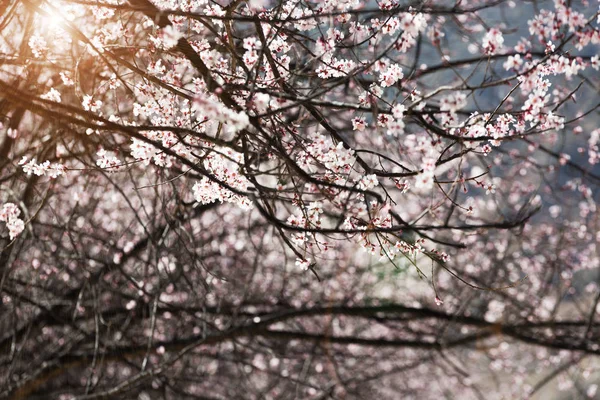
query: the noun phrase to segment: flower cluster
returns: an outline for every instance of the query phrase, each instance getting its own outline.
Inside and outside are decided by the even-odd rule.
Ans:
[[[44,176],[46,175],[53,179],[54,179],[64,174],[66,169],[65,166],[59,163],[51,163],[48,160],[38,164],[35,158],[28,161],[27,162],[28,158],[24,156],[20,161],[18,165],[22,165],[23,170],[28,176],[33,174],[37,176]]]
[[[204,157],[203,165],[207,172],[207,176],[204,176],[200,181],[195,183],[192,189],[193,194],[196,201],[201,204],[208,204],[216,201],[232,203],[237,205],[243,209],[250,209],[253,205],[251,200],[243,193],[248,191],[251,186],[251,184],[245,176],[240,173],[240,166],[244,161],[243,154],[238,153],[230,149],[222,148],[214,148],[213,150],[209,150]]]
[[[449,111],[453,113],[463,108],[467,105],[466,95],[462,92],[455,92],[445,96],[440,99],[440,111]]]
[[[517,54],[513,56],[509,56],[505,62],[503,64],[504,69],[509,70],[519,70],[519,68],[523,65],[523,61],[520,55],[518,54]]]
[[[177,45],[178,40],[184,35],[175,27],[170,25],[164,28],[159,32],[159,36],[165,49],[169,49]]]
[[[321,79],[337,78],[349,75],[352,70],[354,69],[356,64],[352,61],[347,59],[337,59],[328,57],[324,59],[324,64],[320,66],[316,69],[317,74]]]
[[[35,58],[41,58],[48,50],[47,42],[46,41],[42,36],[36,35],[32,35],[28,43]]]
[[[102,148],[96,153],[99,158],[95,161],[97,166],[103,169],[108,169],[110,173],[117,171],[123,164],[117,157],[110,153]]]
[[[404,75],[400,66],[396,64],[391,64],[380,76],[380,85],[383,87],[388,87],[394,85],[398,80],[402,79]]]
[[[9,235],[11,240],[17,237],[24,229],[24,221],[19,218],[21,211],[14,203],[5,203],[0,211],[0,221],[5,222],[7,227],[9,230]]]
[[[491,55],[498,53],[502,48],[504,42],[504,38],[501,31],[495,28],[491,28],[486,34],[483,39],[482,45],[485,53]]]
[[[85,95],[82,102],[82,107],[83,105],[84,110],[94,112],[100,111],[99,110],[102,105],[102,101],[98,100],[93,100],[93,99],[91,95]]]
[[[311,262],[311,260],[309,259],[305,259],[297,258],[295,263],[297,267],[299,267],[301,270],[306,271],[309,269]]]
[[[56,89],[52,88],[51,87],[50,91],[40,97],[43,99],[49,100],[51,101],[60,103],[61,101],[61,94]]]
[[[249,116],[243,111],[237,112],[227,107],[213,95],[207,95],[204,93],[198,93],[194,99],[193,108],[197,113],[197,119],[201,121],[209,119],[220,122],[224,125],[224,130],[222,133],[221,138],[225,140],[230,140],[238,132],[246,128],[249,124]]]

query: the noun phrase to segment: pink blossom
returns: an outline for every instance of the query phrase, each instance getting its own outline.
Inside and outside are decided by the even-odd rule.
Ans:
[[[504,41],[504,39],[501,31],[495,28],[491,28],[486,34],[483,39],[483,44],[482,42],[483,48],[485,53],[491,55],[498,53],[502,48]]]

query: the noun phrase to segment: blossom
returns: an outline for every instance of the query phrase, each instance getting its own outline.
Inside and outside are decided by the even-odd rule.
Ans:
[[[406,179],[405,178],[402,182],[398,179],[394,179],[395,186],[401,191],[402,194],[407,193],[410,188],[410,181],[409,181]]]
[[[405,124],[403,120],[401,119],[396,119],[389,121],[387,124],[387,134],[394,137],[398,137],[400,135],[404,133]]]
[[[209,204],[218,201],[222,203],[226,202],[235,204],[245,210],[252,208],[252,203],[250,199],[244,195],[233,191],[246,192],[252,186],[246,177],[238,172],[240,168],[238,164],[243,162],[243,155],[228,149],[219,149],[219,152],[212,152],[206,155],[203,164],[206,169],[210,172],[210,176],[205,176],[193,185],[192,192],[196,201],[200,204]]]
[[[388,125],[392,120],[389,115],[385,114],[379,114],[377,117],[377,125],[381,127],[387,127]]]
[[[237,112],[229,108],[216,98],[203,93],[198,93],[194,99],[192,108],[198,114],[198,119],[200,119],[204,116],[210,116],[210,118],[226,125],[227,130],[223,132],[225,135],[221,137],[226,140],[232,139],[237,132],[246,128],[249,124],[249,116],[243,111]]]
[[[544,38],[553,36],[556,32],[555,22],[555,13],[547,10],[542,10],[539,15],[537,15],[532,19],[528,21],[529,30],[530,34],[535,35],[541,40],[544,40]]]
[[[481,124],[475,124],[470,126],[469,125],[466,136],[470,138],[476,138],[483,137],[488,135],[488,132],[485,126]]]
[[[591,67],[595,69],[595,70],[599,70],[600,68],[599,54],[594,56],[590,58],[590,63]]]
[[[40,97],[43,99],[48,100],[59,103],[61,102],[61,94],[56,89],[52,88],[51,87],[50,91]]]
[[[28,176],[33,174],[37,176],[43,176],[47,175],[51,178],[54,179],[64,174],[66,169],[65,166],[59,163],[51,163],[48,160],[38,164],[35,158],[27,162],[27,157],[23,157],[18,164],[21,165],[23,170]]]
[[[72,86],[74,85],[74,81],[72,80],[70,72],[66,71],[61,71],[59,74],[64,85],[67,86]]]
[[[401,104],[396,104],[392,109],[392,114],[396,120],[400,120],[403,119],[406,108],[405,106]]]
[[[19,217],[21,213],[20,209],[13,203],[5,203],[0,211],[0,221],[5,222],[7,222],[11,220],[11,219],[15,219]]]
[[[356,65],[354,61],[346,59],[334,59],[332,58],[329,62],[320,66],[316,70],[317,74],[320,78],[325,79],[335,78],[342,77],[347,75],[354,69]]]
[[[431,189],[433,187],[435,175],[433,170],[424,170],[424,171],[415,177],[415,185],[414,183],[415,188]]]
[[[24,221],[20,219],[16,218],[15,219],[9,220],[6,224],[6,225],[9,230],[9,236],[11,240],[12,240],[22,233],[24,229]]]
[[[358,187],[358,188],[362,190],[369,190],[373,188],[379,184],[377,178],[377,176],[373,174],[364,176],[359,182]]]
[[[92,101],[92,96],[90,95],[85,95],[82,102],[82,107],[83,105],[84,110],[94,112],[98,111],[99,109],[102,105],[102,101],[98,100]]]
[[[482,45],[485,53],[489,55],[496,54],[500,49],[501,51],[504,41],[501,31],[495,28],[491,28],[486,34],[483,39]]]
[[[261,114],[267,112],[271,99],[271,98],[268,94],[264,93],[258,93],[254,95],[253,102],[253,106],[259,114]]]
[[[176,46],[179,40],[184,35],[179,30],[179,29],[171,25],[169,25],[162,29],[159,35],[162,40],[162,43],[165,49],[168,49]]]
[[[364,118],[362,117],[356,117],[352,119],[352,122],[353,130],[358,131],[364,131],[366,126],[366,123]]]
[[[417,37],[419,33],[422,33],[427,27],[427,19],[425,15],[421,13],[401,13],[402,16],[400,20],[400,27],[408,37],[413,38]],[[405,36],[405,41],[407,38]]]
[[[404,75],[400,66],[396,64],[391,64],[380,76],[380,85],[383,87],[388,87],[394,85],[398,80],[402,79]]]
[[[509,56],[503,65],[504,69],[506,70],[517,69],[523,64],[523,60],[522,60],[520,55],[518,54],[517,54],[513,56]]]
[[[398,6],[398,1],[396,0],[383,0],[379,1],[379,8],[382,10],[390,10]]]
[[[457,93],[450,94],[441,98],[440,101],[440,111],[449,111],[454,112],[459,110],[463,108],[467,105],[466,94],[459,92],[455,92]]]
[[[582,293],[574,286],[577,269],[599,268],[595,165],[600,163],[600,130],[595,128],[594,68],[600,69],[596,49],[600,36],[594,20],[597,8],[563,0],[540,2],[543,11],[515,2],[461,2],[451,9],[442,3],[386,0],[253,1],[131,0],[127,12],[86,4],[64,4],[64,13],[74,15],[85,40],[62,40],[41,13],[34,13],[25,42],[20,31],[27,7],[17,7],[4,32],[5,49],[26,49],[22,57],[6,57],[7,101],[19,103],[21,90],[48,100],[21,115],[13,108],[0,115],[5,169],[0,190],[0,236],[22,242],[10,252],[8,284],[48,303],[68,307],[93,330],[93,316],[107,308],[121,307],[130,318],[106,340],[137,348],[140,334],[160,343],[154,353],[170,353],[179,337],[198,337],[260,323],[288,341],[289,352],[268,349],[273,341],[246,349],[240,359],[231,343],[184,354],[181,365],[200,365],[207,385],[224,381],[213,394],[218,397],[285,397],[285,377],[305,369],[307,380],[327,369],[327,354],[315,351],[312,364],[303,357],[314,343],[307,335],[337,337],[341,380],[357,375],[372,344],[385,338],[422,342],[458,343],[465,352],[489,319],[496,321],[493,299],[508,306],[503,319],[517,332],[532,333],[531,321],[541,322],[546,349],[513,338],[490,349],[491,365],[517,377],[502,398],[530,393],[525,369],[542,360],[552,366],[569,358],[573,350],[564,346],[595,310],[588,306],[599,285]],[[367,361],[373,370],[363,392],[393,398],[470,397],[482,374],[471,374],[460,388],[438,367],[438,385],[427,385],[428,374],[404,368],[400,379],[388,379],[389,373],[422,357],[422,353],[400,349],[402,361],[386,351]],[[59,348],[69,327],[59,323],[16,335],[23,354],[15,363],[15,386],[23,386],[25,361],[53,364],[51,349]],[[101,390],[136,373],[109,361],[90,383]],[[443,308],[446,294],[456,323],[439,338],[431,337],[446,320],[444,312],[419,320],[423,307]],[[74,370],[72,378],[38,385],[78,393],[89,379]],[[1,300],[14,307],[24,326],[39,318],[9,292]],[[385,324],[387,304],[399,305],[409,323]],[[247,369],[260,373],[258,385],[228,385]],[[465,284],[493,289],[472,305]],[[298,398],[318,397],[319,384],[298,386]],[[564,292],[587,308],[570,317]],[[134,317],[153,305],[158,306],[156,322]],[[577,326],[550,326],[553,318],[573,318]],[[70,353],[95,347],[92,334]],[[191,395],[204,389],[182,376]],[[586,339],[589,352],[599,336],[594,328]],[[207,324],[196,323],[205,309],[214,312]],[[510,288],[527,273],[533,284]],[[31,238],[22,237],[31,213]],[[138,388],[152,394],[153,379]],[[578,87],[581,72],[592,77]],[[553,264],[551,282],[543,268]],[[33,358],[27,350],[50,352]],[[527,27],[526,12],[537,15]],[[529,218],[543,202],[540,217]],[[103,55],[85,48],[90,41]],[[86,289],[100,278],[93,294]],[[40,336],[50,345],[39,346]]]
[[[116,157],[101,147],[96,154],[99,158],[96,161],[96,165],[101,168],[105,169],[114,170],[118,169],[122,164],[120,160]]]
[[[150,143],[134,138],[130,147],[130,152],[133,157],[138,160],[143,161],[145,165],[149,165],[153,158],[155,156],[159,153],[158,149]]]
[[[44,54],[48,49],[46,40],[42,37],[38,35],[32,35],[29,40],[28,44],[34,56],[34,57],[39,58],[43,56]]]
[[[18,236],[24,229],[24,221],[19,218],[21,212],[19,208],[13,203],[5,203],[0,211],[0,221],[5,222],[9,232],[10,241]]]
[[[311,263],[310,259],[306,259],[296,258],[296,260],[295,265],[300,268],[304,271],[307,271],[309,268],[311,264]]]

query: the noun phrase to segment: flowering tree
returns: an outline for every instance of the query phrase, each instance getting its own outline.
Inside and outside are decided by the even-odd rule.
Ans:
[[[425,1],[291,0],[151,0],[3,0],[0,6],[0,399],[158,399],[549,398],[558,387],[570,398],[595,398],[599,373],[600,307],[597,195],[600,156],[598,48],[600,35],[597,1],[429,0]]]

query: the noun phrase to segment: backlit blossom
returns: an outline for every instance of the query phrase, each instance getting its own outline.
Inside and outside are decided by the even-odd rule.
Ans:
[[[30,47],[33,54],[36,58],[39,58],[43,56],[48,49],[47,44],[47,43],[43,37],[37,35],[33,35],[29,40],[29,47]]]
[[[40,97],[43,99],[49,100],[51,101],[60,103],[61,101],[61,94],[56,89],[52,88],[51,87],[50,91]]]
[[[303,259],[297,258],[296,261],[295,265],[301,269],[301,270],[306,271],[309,269],[311,262],[310,264],[310,259]]]

